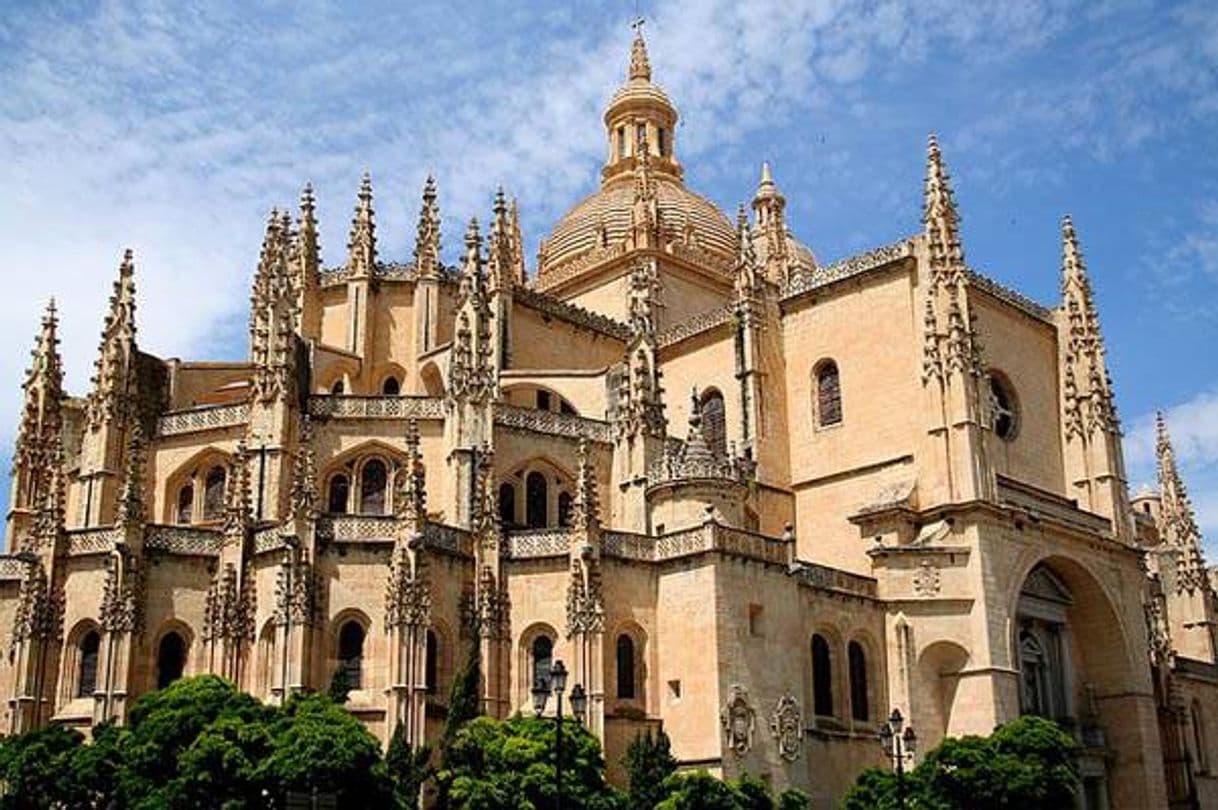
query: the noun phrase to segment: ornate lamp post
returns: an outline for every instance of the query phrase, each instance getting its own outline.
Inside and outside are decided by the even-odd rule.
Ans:
[[[563,808],[562,768],[563,728],[563,695],[566,685],[568,673],[561,660],[555,660],[550,667],[548,676],[538,673],[532,692],[536,715],[540,717],[544,712],[549,695],[552,691],[557,700],[555,717],[556,725],[555,762],[556,780],[556,810]],[[574,684],[570,697],[572,710],[578,722],[582,722],[587,700],[586,692],[582,684]]]
[[[878,737],[893,766],[897,781],[896,789],[898,810],[905,810],[905,769],[906,758],[912,764],[916,752],[917,738],[912,726],[905,726],[903,716],[898,708],[894,708],[888,720],[880,726]]]

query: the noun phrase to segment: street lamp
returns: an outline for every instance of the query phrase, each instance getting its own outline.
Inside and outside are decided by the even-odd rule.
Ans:
[[[898,810],[905,810],[905,786],[904,782],[906,758],[912,763],[916,752],[917,738],[912,726],[904,726],[904,720],[899,708],[894,708],[888,720],[880,726],[878,737],[893,766],[897,781],[896,789]]]
[[[567,681],[568,673],[561,660],[555,660],[550,667],[548,674],[538,673],[532,692],[536,715],[540,717],[544,712],[549,695],[552,691],[557,700],[555,717],[556,723],[555,764],[556,778],[556,810],[563,808],[562,777],[562,747],[563,695]],[[587,703],[586,691],[582,685],[577,683],[572,688],[570,697],[572,710],[578,722],[582,722]]]

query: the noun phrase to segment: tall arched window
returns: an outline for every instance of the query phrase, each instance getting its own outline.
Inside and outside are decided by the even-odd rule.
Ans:
[[[185,641],[181,635],[173,630],[164,635],[158,646],[157,659],[157,688],[162,689],[168,686],[182,676],[185,665],[187,647]]]
[[[541,528],[547,525],[548,484],[545,477],[542,473],[535,471],[529,473],[526,479],[526,525],[531,528]]]
[[[635,646],[632,638],[626,634],[622,634],[617,638],[616,647],[617,682],[617,698],[622,699],[631,699],[636,698]]]
[[[708,445],[713,452],[720,456],[726,456],[727,451],[726,438],[726,415],[723,394],[716,389],[712,388],[702,393],[701,402],[703,434]]]
[[[839,371],[835,361],[827,360],[818,364],[814,373],[815,381],[816,410],[815,412],[817,425],[822,427],[838,424],[842,421],[842,400]]]
[[[398,396],[400,393],[400,382],[395,376],[389,376],[384,381],[382,385],[382,394],[386,396]]]
[[[176,522],[180,524],[187,524],[191,523],[193,519],[194,489],[193,485],[188,483],[179,490],[178,497],[176,515]]]
[[[360,504],[360,512],[364,514],[384,514],[386,509],[387,468],[380,459],[372,459],[364,464],[361,475]]]
[[[548,686],[553,652],[553,641],[549,636],[539,635],[533,641],[531,647],[533,670],[533,683],[537,684],[538,680],[544,680]]]
[[[81,640],[79,644],[79,654],[77,688],[77,697],[91,697],[96,688],[98,663],[100,644],[100,637],[97,631],[91,629]]]
[[[224,467],[216,466],[209,470],[205,479],[203,511],[203,520],[207,521],[218,520],[224,516],[226,472]]]
[[[504,483],[500,485],[498,492],[498,507],[500,522],[502,527],[506,528],[514,526],[516,521],[515,515],[516,505],[516,491],[514,486],[509,483]]]
[[[345,514],[348,510],[350,486],[350,480],[346,474],[336,474],[330,478],[327,500],[328,512],[335,514]]]
[[[812,644],[813,694],[814,711],[816,716],[831,717],[834,713],[833,705],[832,662],[829,645],[823,636],[818,634],[813,636]]]
[[[870,719],[868,696],[868,678],[866,656],[862,645],[852,640],[848,646],[848,662],[850,681],[851,709],[853,720],[866,721]]]
[[[573,499],[570,493],[563,491],[559,493],[557,505],[558,511],[558,525],[561,527],[569,527],[571,522]]]
[[[438,687],[438,642],[435,632],[429,629],[426,634],[425,667],[425,686],[428,694],[435,694]]]
[[[338,643],[338,652],[339,664],[343,669],[346,675],[348,684],[351,689],[362,689],[362,663],[364,651],[365,631],[362,625],[356,620],[349,620],[343,624],[340,629]]]

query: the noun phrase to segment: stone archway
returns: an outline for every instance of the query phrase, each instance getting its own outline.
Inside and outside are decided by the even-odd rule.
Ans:
[[[953,717],[957,708],[957,695],[961,674],[967,668],[970,657],[968,650],[953,641],[935,641],[922,650],[917,659],[917,676],[912,697],[912,721],[920,737],[920,747],[924,750],[930,750],[950,734],[962,733],[959,729],[953,729]]]

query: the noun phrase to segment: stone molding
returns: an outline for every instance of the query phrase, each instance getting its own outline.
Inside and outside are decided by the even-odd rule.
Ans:
[[[625,342],[631,338],[629,326],[612,318],[550,296],[536,289],[525,287],[518,287],[513,292],[513,301],[573,325],[603,334]]]
[[[907,238],[894,243],[876,248],[838,261],[818,269],[810,274],[802,274],[792,277],[782,288],[780,299],[785,301],[807,292],[818,289],[838,281],[865,273],[913,255],[913,239]]]
[[[826,566],[801,561],[792,566],[791,573],[799,583],[810,587],[847,592],[855,595],[875,599],[877,595],[877,581],[873,578],[859,575]]]
[[[687,339],[714,329],[722,325],[732,322],[736,316],[736,305],[731,303],[693,316],[672,326],[657,336],[658,347],[662,349],[675,345]]]

